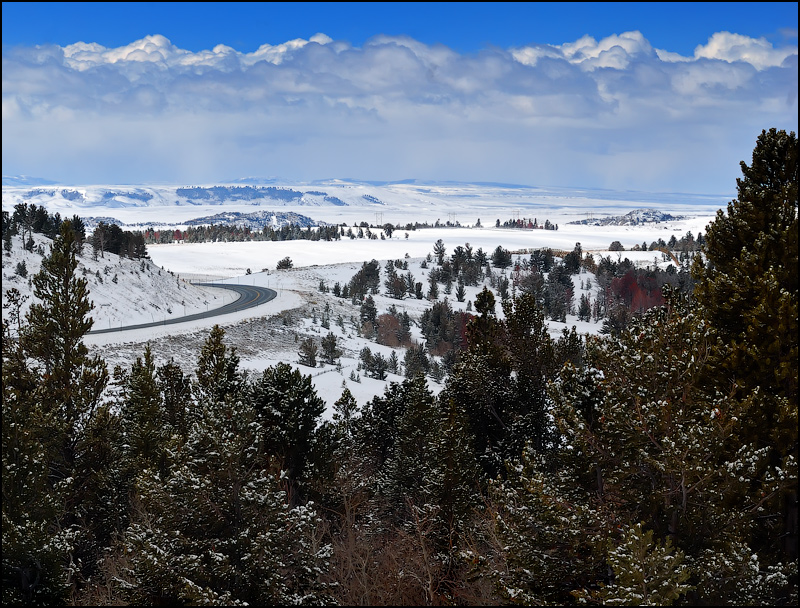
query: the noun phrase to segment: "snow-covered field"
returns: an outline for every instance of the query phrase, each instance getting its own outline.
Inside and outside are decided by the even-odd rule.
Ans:
[[[628,251],[635,245],[704,231],[725,198],[699,200],[677,195],[658,201],[594,193],[558,192],[505,187],[392,185],[381,187],[340,182],[316,186],[348,204],[283,206],[279,210],[299,212],[316,220],[352,225],[365,221],[371,224],[448,221],[473,226],[479,218],[484,227],[444,227],[395,231],[391,238],[368,240],[256,242],[149,245],[151,261],[144,265],[109,254],[95,262],[88,246],[78,272],[85,273],[95,305],[95,328],[101,328],[155,321],[218,307],[234,298],[228,291],[197,287],[192,281],[210,280],[247,283],[276,289],[279,297],[255,309],[202,321],[86,337],[86,342],[112,365],[128,366],[150,341],[158,364],[173,358],[190,372],[211,326],[217,322],[225,329],[227,343],[237,349],[244,368],[256,374],[279,362],[289,362],[311,377],[320,396],[331,406],[346,385],[361,405],[384,390],[386,383],[365,377],[358,369],[358,354],[364,346],[388,356],[392,350],[358,336],[356,325],[360,309],[349,301],[318,290],[322,280],[330,288],[348,283],[364,261],[379,260],[382,272],[387,259],[408,261],[408,271],[427,289],[427,272],[420,264],[441,238],[450,256],[456,246],[467,244],[490,254],[498,245],[515,252],[544,247],[569,251],[580,241],[583,250],[606,256],[611,241],[620,241],[627,251],[618,254],[642,265],[665,264],[660,253]],[[104,206],[91,189],[83,189],[85,198],[75,201],[43,194],[23,199],[24,189],[3,188],[3,208],[11,212],[18,201],[35,202],[65,216],[113,217],[127,223],[175,225],[192,218],[220,212],[222,207],[179,204],[162,188],[147,206],[134,199]],[[343,353],[340,366],[310,368],[298,365],[299,342],[309,335],[319,340],[330,331],[336,335]],[[12,255],[3,255],[3,290],[14,287],[30,295],[29,278],[39,270],[41,255],[23,251],[16,236]],[[569,225],[572,220],[622,214],[644,205],[685,218],[674,221],[634,226]],[[417,320],[431,302],[409,298],[398,300],[381,295],[375,297],[379,315],[392,305]],[[557,231],[494,228],[495,221],[530,217],[559,224]],[[553,336],[574,325],[579,333],[596,333],[600,326],[568,316],[566,324],[549,322]],[[468,287],[464,303],[457,302],[454,294],[446,296],[454,309],[464,309],[482,287]],[[276,272],[276,262],[289,256],[295,268]],[[15,267],[25,260],[29,279],[16,276]],[[327,304],[331,329],[323,329],[319,321]],[[224,205],[224,210],[254,211],[254,205]],[[580,291],[586,276],[575,276],[576,298],[589,291]],[[365,194],[381,201],[380,206],[365,198]],[[420,339],[419,328],[412,328],[413,338]],[[360,383],[351,379],[351,372],[360,377]],[[386,381],[402,380],[390,374]],[[434,392],[442,387],[431,381]]]

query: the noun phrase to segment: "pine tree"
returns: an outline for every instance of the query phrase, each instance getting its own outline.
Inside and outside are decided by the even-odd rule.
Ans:
[[[283,473],[289,484],[286,489],[291,492],[289,497],[293,504],[297,504],[299,484],[303,479],[310,450],[315,439],[315,431],[326,404],[317,394],[309,376],[305,376],[286,363],[280,363],[267,369],[251,386],[249,400],[253,403],[258,420],[262,427],[265,443],[264,452],[275,459],[274,466]]]
[[[770,449],[770,463],[784,468],[796,466],[798,455],[798,145],[796,134],[770,128],[759,135],[749,167],[744,161],[740,163],[743,176],[737,179],[737,198],[728,204],[727,213],[720,210],[704,237],[706,264],[697,259],[692,271],[696,280],[695,295],[703,307],[711,329],[720,339],[720,346],[713,351],[710,379],[722,391],[731,391],[738,399],[745,399],[757,392],[757,403],[747,412],[748,426],[742,430],[742,440]],[[765,539],[773,536],[772,526],[784,534],[783,553],[796,559],[797,551],[797,486],[787,489],[780,506],[781,518],[763,518]]]
[[[438,239],[434,245],[433,250],[434,255],[437,259],[437,263],[440,267],[444,261],[444,257],[446,253],[446,248],[443,243],[442,239]]]
[[[260,605],[325,603],[325,585],[320,581],[326,569],[328,551],[316,545],[313,534],[319,520],[309,507],[290,507],[263,451],[268,442],[255,408],[243,399],[228,399],[205,401],[184,445],[174,448],[171,468],[165,477],[152,470],[144,471],[138,482],[141,506],[123,541],[133,579],[119,590],[128,601],[139,604],[172,603],[232,605],[244,603]]]
[[[326,363],[333,365],[341,357],[342,353],[337,344],[337,338],[331,331],[327,336],[323,338],[321,342],[323,353],[323,358]]]
[[[110,447],[104,436],[95,432],[104,426],[108,413],[99,403],[108,379],[105,363],[97,357],[90,357],[82,338],[92,325],[86,280],[75,276],[77,243],[70,222],[62,222],[60,231],[33,282],[35,301],[31,306],[17,344],[6,343],[4,326],[3,396],[4,412],[4,510],[3,535],[9,534],[9,545],[4,544],[4,576],[11,586],[9,593],[20,593],[32,601],[53,601],[64,589],[69,559],[83,560],[84,568],[91,568],[99,556],[98,542],[109,539],[108,519],[96,518],[102,479],[113,462],[104,457]],[[29,490],[21,492],[19,503],[11,499],[7,510],[6,474],[11,485],[18,481],[19,466],[27,469]],[[12,457],[20,460],[8,470],[14,442],[21,451]],[[15,511],[14,504],[21,505],[30,500],[31,512]]]
[[[591,303],[589,297],[585,294],[581,294],[579,307],[577,316],[579,320],[584,321],[589,321],[591,318]]]
[[[21,338],[26,354],[36,361],[36,368],[46,379],[41,388],[59,412],[59,417],[67,435],[59,448],[65,466],[69,467],[74,459],[74,445],[78,428],[85,416],[89,415],[97,405],[108,378],[105,365],[98,357],[90,358],[82,337],[92,328],[93,321],[89,314],[94,306],[88,298],[87,281],[75,275],[77,264],[76,255],[77,243],[69,222],[63,222],[60,235],[54,242],[49,256],[43,259],[41,270],[33,279],[34,295],[38,301],[32,304],[26,317],[27,327]]]
[[[172,431],[165,415],[162,396],[157,382],[156,370],[149,342],[145,347],[144,356],[136,359],[128,376],[124,402],[122,408],[122,417],[125,434],[125,442],[129,458],[137,463],[135,468],[140,469],[155,467],[164,472],[166,465],[165,448]]]
[[[234,349],[229,350],[223,341],[225,331],[218,325],[214,325],[201,351],[198,361],[196,372],[197,381],[195,386],[198,402],[209,401],[221,401],[238,395],[243,387],[243,377],[238,368],[239,358]]]
[[[489,315],[485,299],[479,296],[484,314],[468,324],[467,345],[453,368],[445,390],[447,395],[465,414],[469,423],[469,429],[476,442],[475,450],[486,473],[493,477],[502,472],[504,460],[518,457],[527,442],[531,442],[540,450],[551,444],[553,428],[548,422],[546,386],[558,366],[553,341],[549,336],[542,312],[534,297],[528,294],[522,294],[503,303],[504,321]]]
[[[428,292],[427,297],[430,301],[436,301],[439,296],[439,290],[437,281],[434,278],[432,273],[429,277],[429,288]]]
[[[476,296],[475,305],[475,309],[482,317],[493,316],[495,313],[495,299],[493,293],[485,286],[482,291]]]
[[[427,575],[424,585],[428,602],[439,602],[453,591],[459,553],[470,515],[480,500],[476,491],[478,470],[471,448],[472,441],[465,428],[466,424],[455,407],[449,406],[445,412],[427,387],[423,377],[418,376],[403,383],[404,409],[395,422],[393,447],[389,458],[377,478],[377,489],[385,510],[385,517],[411,538],[418,555],[415,566]]]
[[[333,407],[334,411],[333,415],[333,419],[341,428],[343,435],[349,436],[351,431],[351,424],[358,408],[358,405],[350,390],[345,386],[339,399],[335,402]]]
[[[377,316],[377,308],[374,299],[371,295],[367,295],[361,306],[360,315],[362,324],[367,323],[375,323]]]
[[[74,531],[58,527],[62,515],[63,494],[51,484],[49,463],[50,457],[42,440],[54,424],[53,413],[34,397],[40,378],[30,369],[19,341],[11,337],[8,319],[3,319],[2,370],[2,578],[2,598],[4,604],[60,604],[65,602],[69,587],[68,555],[74,544]]]
[[[457,286],[455,295],[458,302],[464,302],[466,294],[466,290],[464,285],[463,280],[459,279]]]
[[[299,363],[309,367],[317,367],[317,357],[318,348],[313,339],[310,337],[303,340],[300,345],[299,356]]]
[[[192,404],[192,384],[189,376],[185,375],[180,367],[172,359],[157,369],[158,387],[163,399],[164,414],[167,422],[172,432],[185,439],[187,435],[190,422],[190,408]]]
[[[514,557],[502,577],[537,597],[559,576],[561,593],[590,593],[600,585],[622,585],[613,592],[622,594],[633,574],[626,567],[618,570],[618,579],[608,579],[602,565],[634,547],[619,531],[640,524],[654,535],[636,550],[664,553],[669,544],[684,555],[690,577],[685,578],[677,566],[663,578],[678,591],[684,583],[694,586],[690,601],[705,603],[775,602],[792,588],[787,576],[793,565],[762,563],[765,570],[774,566],[772,577],[760,575],[758,563],[771,552],[750,543],[760,508],[796,481],[793,473],[765,465],[767,450],[739,442],[753,399],[739,400],[719,393],[706,384],[710,354],[715,343],[705,324],[684,299],[667,290],[668,306],[649,310],[617,338],[594,340],[588,349],[589,367],[582,370],[568,364],[550,388],[555,420],[562,435],[561,447],[544,457],[529,448],[519,466],[509,470],[509,481],[498,488],[500,535]],[[549,572],[542,546],[554,543],[564,562],[551,561]],[[551,534],[565,534],[565,524],[577,532],[559,542]],[[522,584],[526,572],[541,572]]]
[[[741,162],[743,177],[737,179],[738,198],[730,203],[726,215],[721,209],[707,231],[705,248],[706,266],[696,263],[694,273],[697,281],[696,296],[706,310],[716,332],[730,348],[726,355],[725,366],[744,394],[759,386],[789,400],[796,411],[797,402],[798,320],[798,142],[795,134],[770,128],[759,136],[750,167]],[[765,412],[766,419],[758,425],[775,428],[777,411]],[[783,437],[781,444],[798,440],[796,432],[790,437]],[[762,441],[769,442],[773,439],[763,435]]]
[[[591,599],[601,600],[603,605],[619,605],[662,606],[670,605],[693,588],[685,583],[691,575],[682,551],[673,547],[669,537],[663,545],[657,541],[653,541],[653,530],[644,531],[641,524],[635,524],[623,532],[620,544],[608,552],[608,562],[614,573],[614,582],[604,588]],[[578,594],[581,599],[589,599],[584,595]]]

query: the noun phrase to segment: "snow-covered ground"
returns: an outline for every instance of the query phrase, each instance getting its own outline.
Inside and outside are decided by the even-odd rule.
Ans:
[[[86,336],[86,343],[113,365],[128,366],[150,341],[158,365],[173,358],[188,371],[193,371],[201,346],[214,322],[226,330],[226,342],[238,350],[243,368],[258,373],[279,362],[288,362],[311,376],[317,391],[330,407],[346,385],[360,404],[383,392],[387,382],[370,379],[358,368],[358,354],[364,346],[387,357],[392,350],[357,335],[358,306],[319,290],[321,280],[331,289],[337,281],[345,286],[366,260],[379,260],[383,287],[385,260],[407,260],[409,272],[428,290],[427,271],[420,266],[440,238],[448,256],[461,244],[490,253],[499,245],[516,253],[542,247],[571,251],[578,241],[586,253],[626,257],[641,265],[665,264],[660,253],[628,251],[635,245],[705,231],[720,204],[691,202],[688,198],[661,201],[658,210],[685,217],[681,220],[636,226],[569,225],[571,220],[623,214],[637,207],[655,206],[654,202],[587,194],[492,187],[396,185],[380,187],[343,182],[319,187],[349,204],[281,207],[281,211],[296,211],[317,220],[353,225],[365,221],[371,224],[448,221],[472,225],[480,218],[483,228],[447,227],[395,231],[391,238],[342,240],[148,245],[151,262],[130,261],[108,254],[95,262],[87,245],[78,271],[89,280],[96,329],[154,321],[215,308],[235,298],[232,292],[196,286],[193,282],[207,280],[258,285],[277,290],[277,298],[257,308],[212,319],[117,333]],[[161,190],[156,204],[141,206],[136,199],[103,207],[88,188],[78,202],[40,195],[26,199],[63,215],[110,216],[130,224],[152,222],[167,225],[221,211],[221,207],[178,204]],[[3,255],[3,292],[13,286],[30,296],[29,280],[39,269],[42,255],[23,251],[16,236],[11,255]],[[310,368],[299,365],[299,343],[309,335],[318,340],[333,331],[343,352],[340,366]],[[379,315],[393,305],[416,321],[432,303],[412,298],[398,300],[381,295],[375,297]],[[494,228],[495,221],[531,217],[559,224],[557,231]],[[596,333],[600,326],[568,316],[566,324],[549,321],[551,335],[558,336],[564,328],[575,326],[579,333]],[[21,189],[3,188],[3,208],[10,211],[21,198]],[[481,287],[468,287],[464,303],[457,302],[454,293],[447,297],[453,309],[465,309]],[[586,276],[575,276],[575,301],[583,292],[594,298],[594,290],[580,291]],[[289,256],[295,268],[277,272],[276,262]],[[319,318],[328,305],[331,329],[322,329]],[[225,205],[223,210],[254,211],[254,205]],[[18,262],[26,261],[28,279],[15,275]],[[627,251],[607,252],[612,241],[620,241]],[[382,201],[381,206],[367,201],[365,194]],[[35,236],[36,242],[47,249],[46,238]],[[419,327],[412,328],[413,338],[420,339]],[[399,381],[403,378],[390,374],[386,381]],[[430,380],[432,391],[442,387]],[[403,361],[403,349],[398,349],[398,358]]]
[[[236,297],[228,291],[198,286],[156,265],[150,260],[132,260],[108,253],[94,260],[91,245],[85,245],[82,254],[78,256],[77,274],[87,280],[91,298],[95,307],[92,313],[95,329],[101,329],[141,323],[149,323],[191,314],[220,306]],[[32,277],[40,271],[43,255],[49,254],[52,241],[41,235],[33,233],[34,245],[33,252],[23,249],[20,236],[12,237],[12,252],[2,254],[2,275],[3,292],[14,287],[27,298],[23,306],[23,314],[32,302]],[[28,276],[21,276],[16,269],[21,262],[25,266]],[[3,318],[10,312],[4,307]]]

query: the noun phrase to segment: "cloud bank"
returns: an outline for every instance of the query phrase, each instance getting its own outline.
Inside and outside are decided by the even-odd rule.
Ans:
[[[342,176],[369,179],[430,179],[705,192],[733,191],[739,160],[748,159],[758,133],[769,126],[797,130],[798,47],[776,48],[765,40],[719,31],[689,57],[653,47],[640,32],[626,32],[599,40],[587,36],[561,45],[537,45],[464,54],[404,37],[376,36],[359,48],[321,34],[243,53],[222,45],[198,53],[180,49],[162,35],[153,35],[116,49],[90,43],[4,50],[2,74],[3,174],[23,173],[78,183],[156,182],[203,183],[246,175],[277,175],[297,181]]]

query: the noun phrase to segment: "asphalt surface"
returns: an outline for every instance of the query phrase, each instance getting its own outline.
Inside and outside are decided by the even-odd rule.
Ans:
[[[255,307],[270,301],[277,296],[276,291],[268,288],[253,286],[233,284],[209,283],[201,283],[202,286],[226,289],[239,293],[239,298],[230,303],[208,311],[171,319],[148,323],[95,330],[88,332],[90,335],[156,327],[210,318]]]

